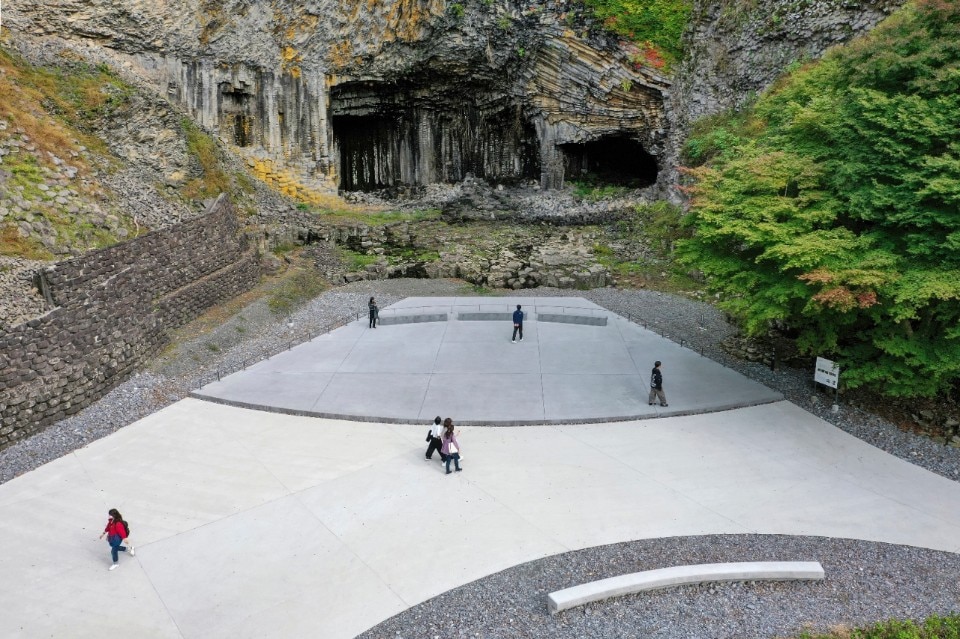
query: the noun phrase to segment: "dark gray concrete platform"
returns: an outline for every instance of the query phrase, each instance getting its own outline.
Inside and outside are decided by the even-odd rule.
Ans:
[[[197,398],[234,405],[286,413],[382,422],[427,423],[436,415],[451,416],[460,424],[532,424],[612,421],[717,411],[782,400],[782,395],[582,298],[408,298],[381,311],[382,325],[371,330],[363,318],[202,388],[193,394]],[[655,360],[662,360],[668,407],[647,405],[650,371]],[[512,322],[506,318],[519,302],[526,313],[523,342],[511,343]]]

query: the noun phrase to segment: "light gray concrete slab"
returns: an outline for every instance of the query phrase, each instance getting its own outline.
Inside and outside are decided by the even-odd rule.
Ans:
[[[606,375],[574,376],[558,374],[542,375],[545,420],[549,421],[605,419],[621,419],[627,416],[658,416],[657,408],[648,405],[646,384],[641,383],[635,375]]]
[[[449,314],[450,321],[386,325],[370,330],[364,318],[198,390],[193,396],[267,410],[418,423],[438,404],[460,423],[579,421],[686,414],[777,401],[781,395],[582,298],[407,298],[382,310],[382,315]],[[459,313],[502,313],[506,318],[519,302],[527,315],[523,342],[511,343],[512,321],[459,321]],[[662,360],[669,406],[652,412],[646,404],[650,370],[656,359]],[[606,318],[606,326],[536,321],[539,315]],[[481,379],[478,375],[500,376],[538,374],[539,379],[524,379],[522,388],[515,389],[501,379]],[[406,379],[410,375],[427,376],[428,382]],[[599,376],[620,375],[615,381],[595,378]],[[375,376],[362,381],[355,374]],[[329,372],[329,380],[315,376]],[[265,376],[270,371],[284,376]]]
[[[231,376],[210,384],[205,387],[210,396],[230,402],[240,403],[253,407],[266,405],[280,407],[293,411],[311,411],[321,395],[334,376],[334,372],[281,372],[277,370],[264,371],[262,368],[243,375]]]
[[[539,346],[540,358],[545,374],[574,375],[581,378],[586,378],[596,375],[632,375],[639,381],[640,371],[629,353],[623,347],[623,343],[586,339],[543,339]],[[588,334],[598,327],[589,326],[575,326]],[[551,331],[541,329],[542,336]]]
[[[387,373],[356,373],[338,375],[332,379],[311,409],[315,413],[328,413],[334,415],[361,417],[369,415],[381,415],[387,418],[407,418],[412,415],[417,416],[416,421],[421,421],[419,417],[426,393],[431,379],[429,375],[415,374],[396,375]]]
[[[478,414],[477,409],[483,403],[483,414],[488,422],[543,422],[544,412],[541,378],[538,374],[522,374],[502,373],[493,375],[452,373],[433,377],[425,395],[419,422],[438,414],[452,417],[457,424],[477,422],[462,416]]]
[[[437,378],[452,373],[483,373],[495,375],[528,373],[540,374],[540,354],[534,341],[529,339],[513,344],[507,339],[503,339],[501,334],[501,340],[495,345],[483,342],[444,342],[438,352],[433,370]]]
[[[445,476],[438,462],[423,462],[425,424],[379,424],[267,413],[191,399],[181,401],[84,448],[0,486],[0,590],[6,612],[0,616],[0,637],[101,637],[109,633],[172,638],[321,636],[327,639],[347,639],[406,608],[455,587],[519,563],[570,550],[650,537],[747,532],[845,537],[955,551],[960,534],[960,485],[879,451],[786,402],[715,413],[626,422],[503,428],[461,427],[464,472]],[[110,507],[117,507],[133,524],[136,557],[122,556],[119,569],[108,573],[109,548],[97,538]],[[497,389],[481,389],[490,403],[502,403]],[[441,535],[445,544],[427,543]]]

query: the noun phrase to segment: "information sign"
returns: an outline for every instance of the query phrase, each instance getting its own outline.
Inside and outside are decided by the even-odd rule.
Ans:
[[[816,362],[815,377],[815,381],[835,389],[838,387],[838,380],[840,372],[839,366],[834,362],[825,358],[817,357]]]

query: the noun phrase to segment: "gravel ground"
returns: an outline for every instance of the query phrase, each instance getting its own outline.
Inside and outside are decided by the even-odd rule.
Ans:
[[[856,625],[893,617],[917,617],[960,610],[960,555],[852,540],[749,535],[725,535],[637,541],[568,553],[518,566],[461,587],[413,608],[364,633],[361,637],[612,637],[616,636],[697,637],[774,637],[794,634],[807,627],[821,631],[839,624]],[[374,294],[382,307],[408,296],[475,296],[468,284],[444,280],[388,280],[350,284],[326,292],[288,317],[278,319],[260,299],[209,333],[183,340],[153,364],[84,411],[0,452],[0,484],[79,448],[180,399],[220,371],[232,371],[366,313],[367,298]],[[720,349],[719,342],[735,332],[716,308],[681,297],[644,290],[601,289],[584,292],[537,288],[520,292],[524,296],[581,296],[653,329],[784,394],[787,399],[874,446],[955,481],[960,479],[960,451],[903,431],[887,421],[858,408],[845,405],[833,414],[829,397],[813,392],[809,371],[778,370],[733,359]],[[829,576],[825,583],[759,583],[687,587],[596,604],[551,617],[546,613],[545,594],[563,587],[618,574],[685,563],[761,560],[819,560]]]
[[[485,639],[654,637],[667,639],[787,637],[804,631],[825,632],[836,627],[867,625],[890,618],[923,618],[933,614],[946,614],[960,610],[959,555],[910,547],[843,539],[762,535],[722,535],[643,540],[570,552],[516,566],[452,590],[405,611],[360,635],[359,639],[389,638],[394,639],[476,637]],[[568,610],[551,617],[546,610],[546,594],[562,588],[622,574],[677,565],[732,561],[820,561],[827,577],[823,582],[734,582],[680,587],[617,598]]]

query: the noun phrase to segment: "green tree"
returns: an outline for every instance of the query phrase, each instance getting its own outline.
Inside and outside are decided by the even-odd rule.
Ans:
[[[693,178],[690,223],[696,234],[679,247],[681,260],[705,272],[712,287],[726,295],[724,306],[742,320],[749,334],[762,334],[773,323],[795,330],[801,350],[835,356],[845,368],[844,381],[851,387],[866,385],[896,396],[930,396],[943,392],[960,381],[960,168],[960,3],[927,0],[908,5],[868,35],[783,78],[732,126],[719,123],[722,136],[706,131],[687,144],[688,158],[711,148],[709,162],[688,172]]]

